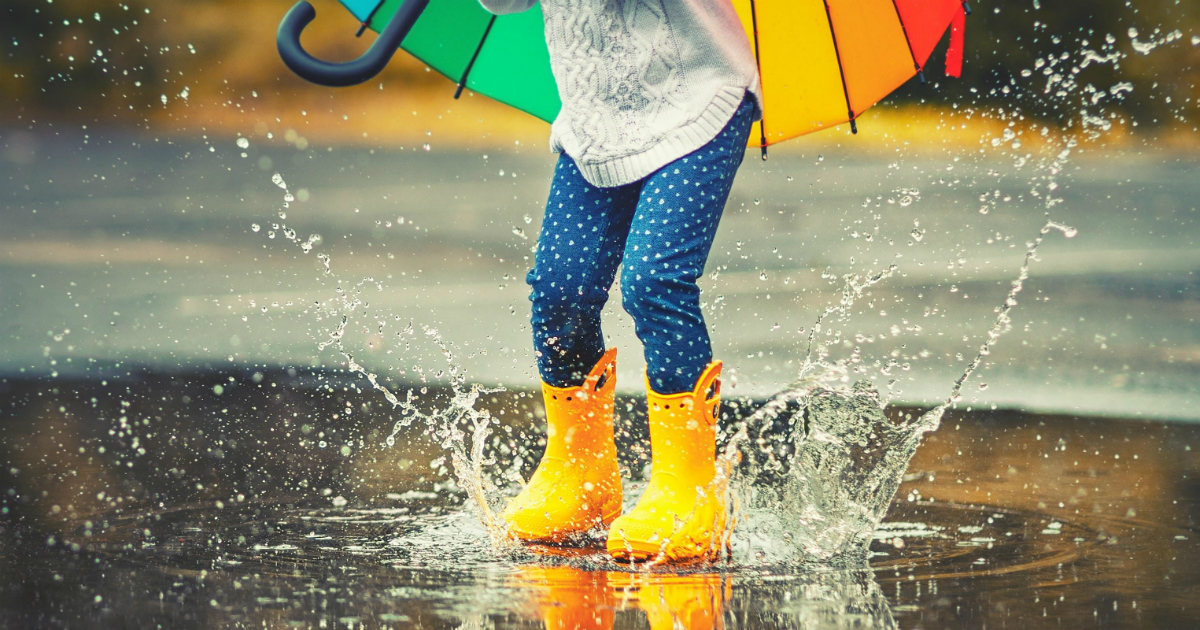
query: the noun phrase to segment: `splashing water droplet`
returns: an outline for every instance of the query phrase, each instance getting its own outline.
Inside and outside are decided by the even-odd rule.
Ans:
[[[1075,228],[1054,222],[1049,222],[1042,228],[1041,233],[1045,234],[1052,230],[1056,230],[1062,233],[1067,238],[1073,238],[1078,234],[1078,230]]]

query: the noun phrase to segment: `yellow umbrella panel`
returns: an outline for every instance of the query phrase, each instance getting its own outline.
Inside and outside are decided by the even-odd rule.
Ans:
[[[968,7],[960,0],[732,0],[757,54],[763,95],[764,117],[758,138],[752,138],[751,146],[765,146],[847,122],[854,128],[854,119],[920,71],[937,41],[953,23],[955,27],[950,56],[961,55],[961,19]]]

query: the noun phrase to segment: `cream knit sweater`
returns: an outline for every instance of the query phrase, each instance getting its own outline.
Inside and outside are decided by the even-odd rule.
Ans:
[[[762,97],[754,54],[740,21],[729,0],[541,0],[552,72],[563,106],[551,128],[550,149],[572,156],[587,181],[603,188],[635,182],[712,140],[731,118],[748,91],[757,103],[756,121],[762,114]],[[483,7],[496,15],[529,10],[537,0],[479,0]]]

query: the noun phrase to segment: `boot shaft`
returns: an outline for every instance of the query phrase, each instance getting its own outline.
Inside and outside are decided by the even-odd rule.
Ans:
[[[547,444],[545,456],[569,460],[587,460],[605,455],[615,450],[613,424],[616,379],[615,368],[616,349],[610,349],[602,356],[581,385],[570,387],[555,387],[543,382],[542,389],[547,419]]]
[[[715,361],[708,366],[698,379],[693,391],[670,395],[664,395],[654,392],[647,381],[649,428],[652,452],[652,476],[667,473],[705,485],[711,480],[715,472],[715,453],[716,431],[719,412],[721,361]]]

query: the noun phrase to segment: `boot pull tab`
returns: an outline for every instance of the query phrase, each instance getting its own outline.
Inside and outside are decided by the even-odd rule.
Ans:
[[[693,394],[693,400],[703,401],[705,417],[711,422],[715,423],[718,417],[719,410],[721,383],[720,377],[723,363],[719,361],[714,361],[707,366],[698,379]]]
[[[593,384],[592,391],[599,392],[611,383],[615,385],[615,363],[617,348],[612,348],[605,352],[589,374],[586,381]]]

